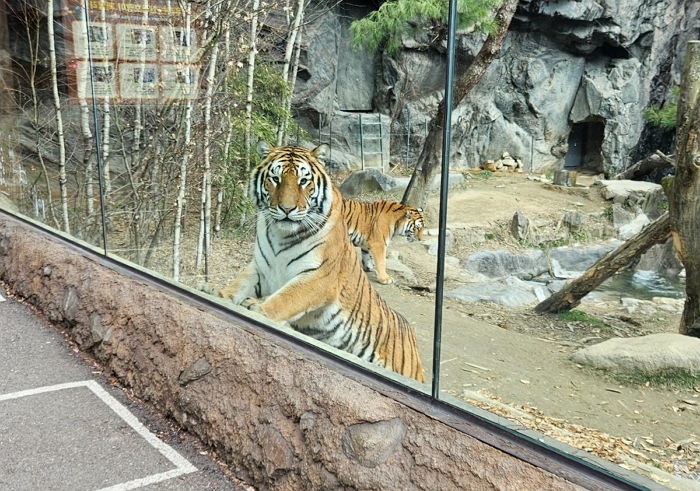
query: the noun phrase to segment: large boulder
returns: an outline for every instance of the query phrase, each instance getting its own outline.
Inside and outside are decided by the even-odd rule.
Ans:
[[[672,239],[668,239],[664,244],[657,244],[653,246],[645,253],[641,257],[635,268],[637,270],[653,271],[664,277],[670,278],[677,277],[683,268],[683,266],[678,257],[673,244]]]
[[[349,199],[365,193],[380,192],[389,192],[398,188],[399,184],[396,179],[383,173],[377,169],[367,169],[354,172],[347,177],[339,187],[342,194]]]
[[[649,373],[679,370],[683,371],[700,373],[700,338],[695,338],[674,333],[662,333],[629,338],[614,338],[583,349],[571,355],[573,361],[598,368],[607,369],[627,373]]]
[[[622,226],[618,230],[618,237],[622,240],[627,240],[633,237],[639,233],[643,228],[651,222],[649,217],[642,213],[637,215],[628,223]]]
[[[640,199],[646,199],[648,195],[656,193],[663,190],[660,184],[652,183],[644,181],[624,180],[600,180],[595,183],[600,189],[601,195],[606,199],[620,204],[628,202],[633,197]]]
[[[509,307],[517,307],[537,303],[544,294],[544,286],[540,292],[532,285],[526,283],[515,278],[508,278],[504,280],[466,284],[458,286],[455,290],[445,292],[445,296],[459,300],[466,303],[483,302],[490,302]]]
[[[474,254],[466,258],[463,265],[468,272],[480,274],[490,278],[502,278],[514,276],[520,279],[528,280],[544,274],[549,270],[547,259],[543,251],[536,249],[531,249],[521,253],[514,253],[504,250],[482,251]]]
[[[563,247],[555,248],[549,251],[549,259],[551,266],[551,275],[557,278],[574,278],[578,277],[603,256],[617,247],[621,243],[618,241],[609,241],[608,243],[582,247]]]

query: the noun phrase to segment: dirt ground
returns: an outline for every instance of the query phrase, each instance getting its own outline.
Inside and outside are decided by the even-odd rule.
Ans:
[[[696,480],[700,490],[700,385],[676,389],[649,383],[623,383],[607,374],[574,364],[568,357],[579,348],[616,336],[636,336],[657,332],[676,332],[680,315],[664,312],[653,316],[632,314],[610,303],[583,302],[579,309],[601,320],[599,326],[580,321],[565,321],[556,316],[534,314],[532,306],[514,309],[487,303],[466,304],[450,298],[444,298],[441,368],[441,389],[451,395],[501,415],[560,440],[675,487],[672,475]],[[469,279],[455,262],[479,250],[507,249],[515,251],[538,245],[515,240],[507,230],[515,209],[529,217],[539,242],[561,245],[610,237],[613,231],[605,212],[610,203],[603,200],[595,187],[560,190],[521,174],[503,174],[467,174],[464,187],[450,191],[448,219],[455,240],[448,254],[457,258],[446,267],[446,291]],[[375,285],[381,296],[415,326],[428,381],[431,377],[436,256],[430,255],[425,243],[409,243],[399,236],[389,248],[416,276],[410,280],[394,272],[395,285]],[[209,284],[219,289],[226,284],[233,273],[245,266],[252,252],[253,225],[248,233],[215,241]],[[578,211],[586,216],[587,227],[573,239],[562,232],[561,219],[566,211]],[[438,202],[433,198],[426,208],[427,228],[437,228]],[[185,273],[182,280],[195,286],[202,282],[201,276]],[[594,180],[583,176],[578,183],[589,184]],[[167,272],[166,255],[158,264]]]

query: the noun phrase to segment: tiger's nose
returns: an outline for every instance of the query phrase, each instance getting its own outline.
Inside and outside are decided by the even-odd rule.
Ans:
[[[295,209],[296,209],[296,206],[292,206],[288,207],[287,206],[279,205],[279,207],[284,213],[288,215],[289,213]]]

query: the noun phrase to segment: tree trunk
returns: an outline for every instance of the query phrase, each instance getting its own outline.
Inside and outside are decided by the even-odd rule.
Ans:
[[[441,162],[441,147],[445,106],[444,97],[438,107],[437,113],[430,124],[430,129],[410,181],[402,199],[402,203],[423,208],[430,188],[430,182],[438,169]],[[496,32],[488,36],[480,50],[464,74],[457,81],[455,85],[453,106],[457,106],[479,81],[500,50],[519,0],[505,0],[494,17],[498,27]]]
[[[146,51],[142,48],[140,58],[140,67],[139,80],[137,85],[138,89],[137,99],[135,105],[135,115],[132,151],[134,155],[132,157],[135,161],[139,161],[139,154],[141,147],[142,131],[144,127],[143,116],[143,107],[142,96],[144,81],[145,60]],[[148,27],[149,17],[149,0],[143,0],[142,7],[142,17],[141,24],[144,28]]]
[[[304,12],[304,0],[299,0],[291,31],[288,35],[284,59],[282,79],[288,84],[290,91],[293,91],[293,87],[289,86],[290,78],[289,73],[292,62],[292,57],[296,43],[297,36],[300,34],[299,31]],[[281,121],[280,120],[277,132],[277,139],[276,143],[278,146],[283,144],[287,124],[287,120],[285,119]],[[291,92],[283,101],[284,106],[287,107],[289,101],[291,101]]]
[[[57,70],[54,31],[54,0],[47,0],[47,23],[49,54],[50,63],[51,81],[59,148],[59,186],[61,202],[63,232],[70,233],[70,227],[68,207],[67,177],[66,172],[66,154],[60,97],[58,89]]]
[[[677,252],[686,270],[686,300],[679,330],[679,333],[700,337],[700,242],[699,238],[700,224],[700,41],[690,41],[688,45],[681,81],[681,90],[678,107],[676,143],[676,174],[674,178],[669,199],[669,209],[673,241]]]
[[[640,180],[654,171],[658,169],[672,169],[674,166],[674,162],[668,157],[659,151],[637,162],[626,170],[616,175],[613,179],[623,180],[627,179],[636,180]]]
[[[92,156],[94,148],[94,144],[88,118],[90,114],[88,105],[85,98],[81,98],[79,102],[81,110],[81,127],[83,142],[83,165],[85,176],[86,214],[87,212],[87,226],[93,220],[95,208],[94,205],[94,177]]]
[[[251,165],[250,156],[252,145],[252,105],[254,85],[254,74],[257,50],[257,46],[256,42],[258,18],[259,0],[253,0],[252,13],[250,31],[250,49],[248,59],[248,74],[246,94],[245,142],[245,164],[244,175],[247,176],[250,170]]]
[[[94,144],[92,132],[90,126],[90,112],[86,97],[79,97],[81,127],[81,131],[83,140],[83,166],[85,174],[86,209],[88,217],[88,222],[92,221],[94,212],[94,185],[93,164],[92,159],[94,148]],[[80,34],[86,39],[88,38],[87,27],[87,22],[82,23],[83,32]]]
[[[671,231],[669,214],[666,213],[646,227],[639,233],[614,250],[602,257],[581,276],[568,282],[563,288],[540,303],[535,307],[535,311],[541,313],[545,312],[554,313],[567,311],[577,306],[582,298],[619,270],[629,264],[655,244],[664,242],[668,237]]]
[[[33,132],[35,139],[37,155],[41,167],[46,189],[46,197],[48,209],[55,228],[61,228],[56,215],[53,202],[50,178],[43,155],[42,149],[44,145],[41,139],[41,135],[39,129],[41,125],[39,117],[39,101],[36,84],[38,63],[39,63],[38,55],[40,43],[39,32],[36,33],[36,39],[32,41],[32,32],[29,27],[31,23],[25,16],[24,23],[30,56],[31,67],[29,73],[29,80],[32,97],[31,102],[34,128]]]
[[[187,176],[187,165],[191,156],[191,143],[192,111],[194,102],[194,98],[188,98],[185,109],[184,120],[184,137],[182,154],[180,164],[178,191],[176,201],[176,214],[174,224],[173,255],[172,254],[173,280],[179,281],[180,277],[180,251],[186,192]],[[191,31],[191,4],[186,2],[185,13],[185,32],[188,37]],[[191,49],[191,40],[188,40],[188,51]],[[190,70],[186,70],[187,77],[191,76]],[[189,51],[186,58],[190,59]]]
[[[212,139],[212,124],[211,120],[212,108],[212,102],[214,94],[216,69],[218,64],[219,42],[215,39],[211,51],[206,80],[207,85],[204,104],[204,136],[203,140],[204,162],[204,170],[202,180],[202,200],[203,208],[202,223],[200,229],[200,237],[198,244],[196,268],[200,268],[202,258],[204,262],[205,281],[208,281],[209,258],[211,253],[211,220],[212,198],[212,175],[211,148],[213,144]],[[210,17],[214,17],[219,13],[209,5],[208,9]]]
[[[109,163],[110,147],[111,116],[110,113],[110,101],[109,94],[108,91],[105,95],[103,103],[102,141],[102,145],[101,149],[102,153],[102,169],[104,186],[103,195],[106,198],[111,192],[111,184]],[[106,14],[104,2],[101,2],[100,15],[100,19],[102,23],[106,23]]]

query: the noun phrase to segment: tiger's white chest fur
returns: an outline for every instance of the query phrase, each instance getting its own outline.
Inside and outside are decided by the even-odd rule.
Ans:
[[[259,216],[257,227],[255,258],[256,265],[259,276],[260,292],[260,297],[269,296],[285,286],[288,282],[306,271],[311,271],[319,267],[322,262],[321,252],[326,233],[323,229],[307,237],[298,238],[284,227],[276,224],[266,224],[264,217]]]

